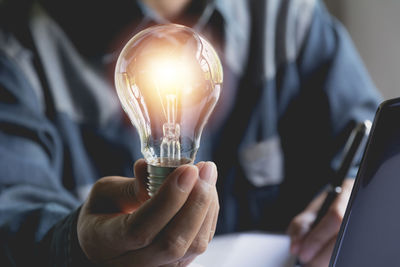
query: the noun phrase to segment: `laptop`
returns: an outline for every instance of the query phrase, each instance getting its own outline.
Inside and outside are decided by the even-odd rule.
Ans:
[[[378,109],[356,179],[330,262],[330,267],[353,267],[400,266],[400,98],[384,101]]]

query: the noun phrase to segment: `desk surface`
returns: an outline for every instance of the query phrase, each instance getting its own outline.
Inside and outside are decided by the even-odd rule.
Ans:
[[[252,232],[248,233],[242,233],[217,236],[213,239],[205,253],[196,258],[196,259],[189,267],[198,267],[202,266],[207,267],[241,267],[245,266],[260,267],[290,267],[294,266],[295,258],[289,254],[290,238],[285,235],[272,234],[257,232]]]

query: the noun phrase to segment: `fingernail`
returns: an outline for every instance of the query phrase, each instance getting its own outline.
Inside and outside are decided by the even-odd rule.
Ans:
[[[199,172],[200,179],[212,185],[215,179],[216,166],[215,165],[213,162],[205,162],[203,166],[199,167],[201,168]]]
[[[195,180],[198,176],[198,169],[192,165],[189,165],[182,168],[185,168],[180,174],[177,180],[177,184],[180,190],[184,192],[187,192],[191,190],[193,186]]]
[[[202,161],[200,162],[199,162],[195,165],[197,166],[199,170],[201,170],[206,162]]]

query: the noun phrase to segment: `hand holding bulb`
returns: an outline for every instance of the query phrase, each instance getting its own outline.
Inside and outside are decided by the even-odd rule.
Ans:
[[[93,187],[89,197],[80,210],[77,225],[77,237],[79,246],[90,261],[103,266],[178,266],[185,266],[205,250],[215,231],[219,208],[216,186],[217,170],[215,164],[208,162],[201,162],[195,165],[185,163],[192,163],[199,144],[187,148],[187,144],[196,144],[204,124],[210,109],[206,109],[193,120],[184,119],[190,115],[199,111],[190,111],[182,115],[182,95],[173,89],[169,91],[169,86],[163,94],[163,103],[150,104],[143,117],[130,117],[136,124],[144,126],[141,137],[147,136],[149,144],[156,142],[156,146],[141,148],[148,155],[156,156],[137,161],[135,165],[135,178],[115,177],[103,177]],[[169,173],[156,193],[150,200],[146,190],[147,170],[152,168],[155,173],[161,169],[161,176],[165,176],[164,167]],[[196,98],[186,104],[193,105],[199,102],[213,106],[216,100],[211,98],[201,101],[201,94],[193,94]],[[156,115],[157,126],[161,126],[161,131],[154,128],[152,124],[146,124],[145,117]],[[170,80],[171,75],[162,78],[160,73],[158,81],[165,85],[176,81]],[[131,105],[144,105],[141,98],[131,98],[126,101],[140,101]],[[195,127],[191,135],[187,135],[188,124]],[[139,95],[139,91],[128,91],[127,94]],[[151,168],[148,163],[158,163]],[[171,94],[178,97],[167,96]],[[76,265],[83,264],[79,261]],[[145,134],[151,132],[151,136]],[[215,94],[210,94],[215,98]]]
[[[218,199],[215,186],[217,175],[216,166],[210,162],[201,162],[196,165],[184,165],[179,167],[169,175],[156,195],[152,198],[148,199],[145,182],[147,173],[147,164],[143,159],[135,163],[135,178],[115,177],[106,177],[101,179],[94,185],[89,197],[82,207],[79,216],[77,226],[77,234],[80,246],[83,252],[91,262],[104,266],[166,266],[187,265],[198,255],[204,252],[215,231],[219,208]],[[89,266],[89,263],[73,262],[72,266]]]

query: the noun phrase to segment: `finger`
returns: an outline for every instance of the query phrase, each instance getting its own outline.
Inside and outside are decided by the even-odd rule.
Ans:
[[[178,168],[168,176],[164,183],[155,195],[125,221],[125,229],[129,229],[126,235],[126,242],[130,243],[129,249],[137,249],[149,245],[156,235],[161,231],[183,206],[187,200],[198,178],[198,171],[197,167],[190,165],[185,165]]]
[[[134,165],[134,173],[135,177],[139,178],[143,180],[147,177],[147,164],[145,160],[144,159],[140,159],[136,161]]]
[[[121,220],[126,217],[134,210],[141,205],[141,201],[137,198],[135,193],[137,185],[136,179],[121,177],[106,177],[99,180],[93,187],[88,200],[82,208],[78,220],[78,236],[80,245],[89,259],[95,262],[99,262],[103,260],[117,256],[123,249],[119,244],[116,239],[121,236],[121,223],[118,223],[117,219]],[[118,243],[114,246],[111,246],[115,243]]]
[[[135,171],[138,175],[139,179],[114,176],[106,177],[99,179],[94,185],[88,200],[84,207],[88,213],[131,213],[141,205],[145,201],[149,198],[145,191],[145,187],[143,187],[143,177],[146,177],[146,167],[147,165],[144,160],[138,160],[135,164]]]
[[[214,201],[212,200],[210,204],[209,211],[208,209],[207,214],[198,234],[196,237],[194,244],[194,251],[192,245],[190,248],[188,252],[198,255],[204,252],[210,240],[210,234],[212,230],[213,226],[213,222],[215,213],[216,206]],[[204,247],[204,250],[198,250],[196,254],[196,245],[199,246],[198,243],[203,241],[203,246],[199,247]]]
[[[289,227],[288,234],[290,235],[291,241],[290,248],[290,252],[294,255],[298,255],[299,252],[301,247],[301,243],[303,239],[310,230],[311,227],[316,217],[316,214],[308,212],[303,212],[294,218],[291,223]]]
[[[86,240],[90,240],[90,243],[86,245],[95,252],[101,250],[97,244],[107,244],[101,254],[102,260],[110,259],[111,255],[115,257],[128,251],[145,247],[150,244],[156,235],[161,231],[183,206],[187,199],[195,183],[198,179],[198,169],[194,166],[186,165],[178,168],[172,173],[167,178],[157,194],[138,209],[134,213],[125,215],[115,216],[115,214],[103,215],[93,215],[87,221],[85,229]]]
[[[215,164],[211,162],[206,162],[203,166],[200,173],[200,177],[186,203],[163,232],[160,238],[152,245],[154,251],[163,254],[165,258],[174,261],[181,259],[186,253],[199,231],[204,222],[212,200],[217,176],[217,172]],[[195,252],[204,251],[208,243],[208,236],[202,238],[201,243]]]
[[[354,179],[346,179],[342,186],[342,191],[337,197],[329,209],[326,215],[322,219],[320,223],[307,235],[302,244],[300,253],[299,257],[301,261],[306,262],[314,258],[320,249],[325,246],[327,242],[335,236],[336,236],[339,231],[340,227],[351,192],[354,183]]]
[[[328,267],[329,263],[334,247],[337,237],[338,236],[336,236],[332,238],[325,247],[321,250],[320,251],[311,261],[304,266],[306,267]]]
[[[337,235],[343,218],[343,212],[337,208],[336,200],[328,211],[328,213],[321,219],[320,223],[313,228],[310,233],[306,236],[301,245],[299,256],[301,262],[306,263],[310,261],[333,237]]]
[[[114,176],[100,178],[93,186],[88,200],[85,204],[83,208],[89,214],[130,213],[139,207],[143,203],[144,199],[139,197],[137,193],[140,191],[138,180],[134,178],[130,178]]]
[[[195,257],[205,252],[206,249],[210,240],[211,230],[213,226],[213,222],[215,213],[216,206],[215,201],[215,197],[212,197],[213,199],[210,204],[207,214],[201,227],[198,233],[185,254],[183,258],[183,259]],[[216,189],[215,192],[213,195],[217,194],[216,193]]]
[[[207,242],[210,242],[214,236],[216,228],[217,220],[218,220],[219,208],[220,210],[218,195],[216,188],[215,187],[214,197],[212,205],[213,205],[213,210],[212,221],[210,230],[209,241]],[[197,165],[198,167],[200,171],[205,163],[206,162],[200,162]]]
[[[214,208],[211,203],[210,206],[207,212],[207,214],[202,225],[201,226],[199,231],[194,239],[191,243],[189,248],[187,249],[185,255],[178,261],[180,262],[184,262],[184,260],[190,258],[194,258],[199,255],[205,252],[206,250],[209,242],[210,232],[212,224],[212,220],[214,215]]]
[[[214,164],[210,163],[206,163],[208,171],[203,174],[194,186],[186,203],[160,234],[151,245],[140,250],[132,251],[113,260],[112,262],[118,264],[128,264],[135,261],[144,262],[150,266],[158,266],[164,264],[179,262],[183,257],[199,231],[206,217],[212,197],[212,190],[215,184],[216,176],[216,169]]]
[[[290,236],[292,238],[296,239],[300,239],[300,237],[305,234],[304,233],[303,229],[306,223],[307,224],[312,223],[315,219],[317,212],[322,204],[324,200],[326,197],[326,192],[324,192],[317,197],[307,206],[305,210],[296,216],[291,222],[288,228],[287,232]]]
[[[306,235],[310,230],[312,225],[315,220],[317,215],[317,211],[318,211],[323,202],[326,197],[326,193],[325,192],[321,194],[310,203],[303,212],[296,216],[291,222],[288,228],[287,232],[291,239],[290,251],[293,255],[297,255],[299,253],[302,241]]]
[[[215,190],[215,198],[216,198],[214,202],[215,207],[214,212],[212,226],[210,231],[209,242],[212,240],[215,234],[216,230],[216,226],[217,224],[220,207],[219,202],[217,190]]]

